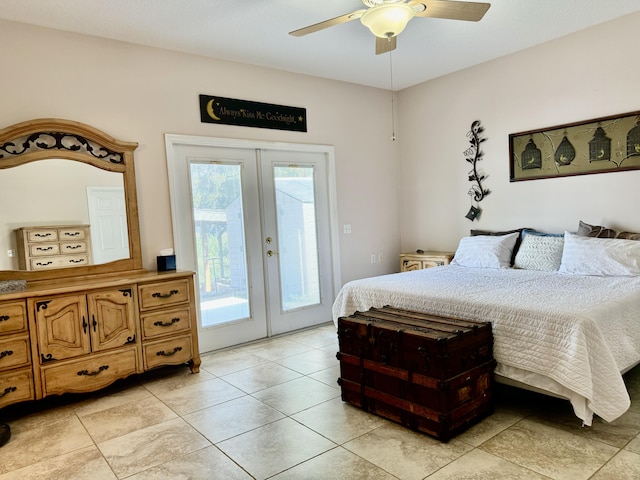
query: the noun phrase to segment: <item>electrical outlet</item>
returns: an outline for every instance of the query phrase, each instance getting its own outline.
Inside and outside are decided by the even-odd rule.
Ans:
[[[351,226],[350,224],[346,224],[343,226],[343,230],[344,234],[351,234]]]
[[[11,249],[10,248],[7,252],[7,256],[10,257],[15,257],[15,250]]]
[[[371,264],[375,264],[376,262],[376,256],[375,254],[371,254],[370,258]]]

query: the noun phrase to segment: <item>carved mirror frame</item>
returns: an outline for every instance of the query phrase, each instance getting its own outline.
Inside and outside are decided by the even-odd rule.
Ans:
[[[133,151],[137,148],[138,143],[120,141],[93,127],[79,122],[52,118],[43,118],[19,123],[0,130],[0,171],[35,161],[51,158],[72,160],[112,172],[120,172],[123,176],[129,243],[129,258],[103,264],[34,271],[0,271],[0,280],[51,280],[80,276],[142,270],[142,261]]]

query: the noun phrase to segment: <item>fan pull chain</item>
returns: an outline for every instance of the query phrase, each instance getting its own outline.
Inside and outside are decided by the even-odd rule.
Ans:
[[[395,120],[394,98],[393,79],[393,74],[392,53],[392,49],[389,52],[390,76],[391,101],[391,108],[392,130],[392,135],[391,137],[392,141],[396,141]]]

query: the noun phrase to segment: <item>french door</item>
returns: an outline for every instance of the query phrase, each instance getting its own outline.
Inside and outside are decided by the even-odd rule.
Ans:
[[[175,246],[178,268],[197,271],[200,351],[204,352],[330,321],[336,282],[335,240],[332,225],[332,151],[330,147],[280,144],[276,145],[202,137],[166,135]]]

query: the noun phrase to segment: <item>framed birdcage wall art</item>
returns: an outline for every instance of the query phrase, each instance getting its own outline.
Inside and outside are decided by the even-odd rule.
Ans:
[[[509,134],[510,182],[577,175],[634,170],[640,169],[640,110],[624,114],[599,118],[537,130]]]

